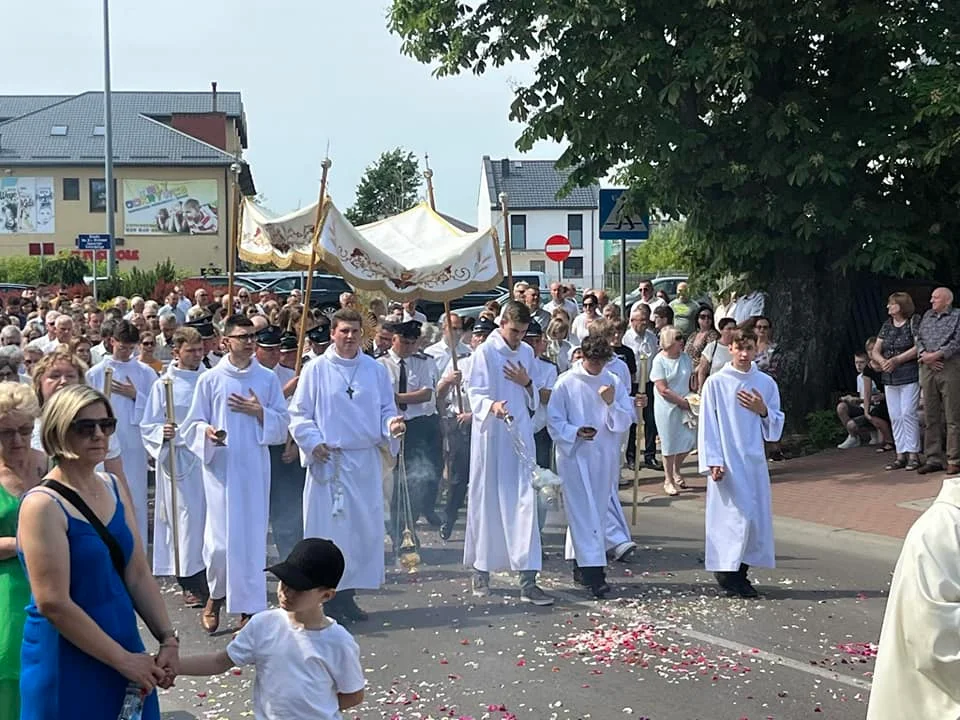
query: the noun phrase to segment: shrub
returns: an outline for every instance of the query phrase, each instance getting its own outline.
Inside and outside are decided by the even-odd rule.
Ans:
[[[840,424],[835,412],[831,410],[821,410],[810,413],[806,416],[807,428],[807,439],[810,446],[819,451],[835,446],[845,433],[845,431]]]

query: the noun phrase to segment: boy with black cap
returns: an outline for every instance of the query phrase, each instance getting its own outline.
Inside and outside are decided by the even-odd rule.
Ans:
[[[181,658],[180,674],[205,676],[221,674],[236,666],[254,665],[256,669],[254,688],[254,715],[257,720],[293,720],[299,718],[314,720],[340,720],[342,711],[363,702],[365,682],[358,646],[350,633],[324,612],[324,604],[333,598],[344,571],[344,556],[330,539],[307,538],[298,542],[286,560],[266,569],[279,579],[278,596],[280,608],[257,613],[223,651],[211,654]]]

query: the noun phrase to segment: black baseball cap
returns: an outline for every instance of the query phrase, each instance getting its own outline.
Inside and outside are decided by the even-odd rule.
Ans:
[[[298,591],[304,591],[321,588],[328,589],[336,589],[343,576],[345,564],[342,552],[331,540],[320,538],[305,538],[297,543],[286,560],[264,569],[273,574],[287,586]]]

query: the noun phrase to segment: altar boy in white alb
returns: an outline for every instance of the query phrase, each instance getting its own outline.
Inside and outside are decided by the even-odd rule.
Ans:
[[[171,339],[172,362],[153,386],[146,402],[141,429],[144,445],[156,462],[157,475],[154,520],[153,574],[159,577],[176,575],[187,607],[202,607],[208,598],[203,549],[206,504],[200,459],[187,447],[182,432],[182,424],[188,413],[200,375],[204,353],[202,336],[195,328],[184,327],[175,331]],[[176,565],[172,520],[174,507],[170,479],[171,440],[173,447],[176,475],[176,509],[179,552],[179,574]],[[175,423],[167,423],[167,381],[172,381]]]
[[[204,539],[204,558],[210,595],[201,618],[203,628],[213,634],[219,627],[221,610],[226,603],[227,613],[241,613],[240,627],[244,626],[251,615],[267,608],[265,566],[271,471],[268,446],[285,442],[289,418],[286,403],[276,374],[260,365],[254,357],[256,335],[251,320],[235,314],[225,321],[223,336],[229,353],[213,368],[203,373],[197,382],[194,398],[183,426],[183,436],[192,452],[201,459],[205,497],[207,509]]]
[[[140,337],[137,328],[128,322],[120,320],[113,331],[113,353],[88,371],[86,376],[87,384],[101,391],[105,389],[106,368],[112,369],[112,384],[109,390],[111,405],[118,421],[116,433],[120,447],[124,471],[134,504],[135,516],[144,547],[148,547],[148,512],[147,457],[140,428],[146,401],[157,375],[155,371],[134,357]]]
[[[775,555],[769,480],[764,443],[780,440],[784,422],[777,385],[770,376],[758,370],[753,361],[756,355],[756,336],[752,330],[736,330],[730,345],[732,361],[708,378],[702,390],[698,429],[699,437],[699,471],[709,478],[707,482],[705,568],[714,572],[718,583],[728,594],[749,598],[759,594],[746,577],[750,566],[775,567]]]
[[[473,593],[477,596],[489,595],[489,573],[504,570],[519,571],[521,586],[520,600],[538,605],[549,605],[554,602],[535,582],[543,560],[537,517],[537,494],[532,484],[532,466],[536,465],[532,415],[539,405],[539,391],[529,374],[534,362],[533,350],[522,341],[531,319],[529,308],[511,300],[505,306],[499,327],[473,354],[467,391],[473,415],[467,518],[463,564],[473,568]],[[525,462],[515,447],[511,432],[516,432],[530,465]],[[508,417],[513,425],[512,430],[507,424]]]
[[[607,511],[611,495],[617,487],[620,473],[620,446],[623,433],[628,430],[635,417],[629,390],[607,366],[612,354],[610,343],[600,335],[590,335],[582,343],[583,359],[562,375],[555,386],[548,405],[548,427],[557,449],[557,469],[562,481],[568,525],[565,558],[574,561],[574,581],[589,588],[594,597],[602,598],[611,590],[605,580]]]
[[[307,472],[303,503],[305,537],[330,538],[341,550],[345,558],[345,569],[335,597],[325,605],[327,613],[341,620],[364,620],[368,615],[355,604],[355,589],[378,589],[384,581],[384,517],[381,448],[395,456],[400,450],[398,436],[405,432],[405,425],[397,410],[392,382],[385,367],[361,351],[362,317],[357,311],[345,307],[332,317],[332,344],[323,355],[304,366],[290,405],[291,418],[290,431],[301,451],[301,458]]]

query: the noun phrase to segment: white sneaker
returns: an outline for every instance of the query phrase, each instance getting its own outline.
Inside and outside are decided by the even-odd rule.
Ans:
[[[848,434],[848,436],[843,442],[838,445],[838,449],[844,450],[854,448],[860,446],[860,438]]]
[[[872,430],[870,438],[869,445],[874,446],[881,444],[881,436],[877,430]]]

